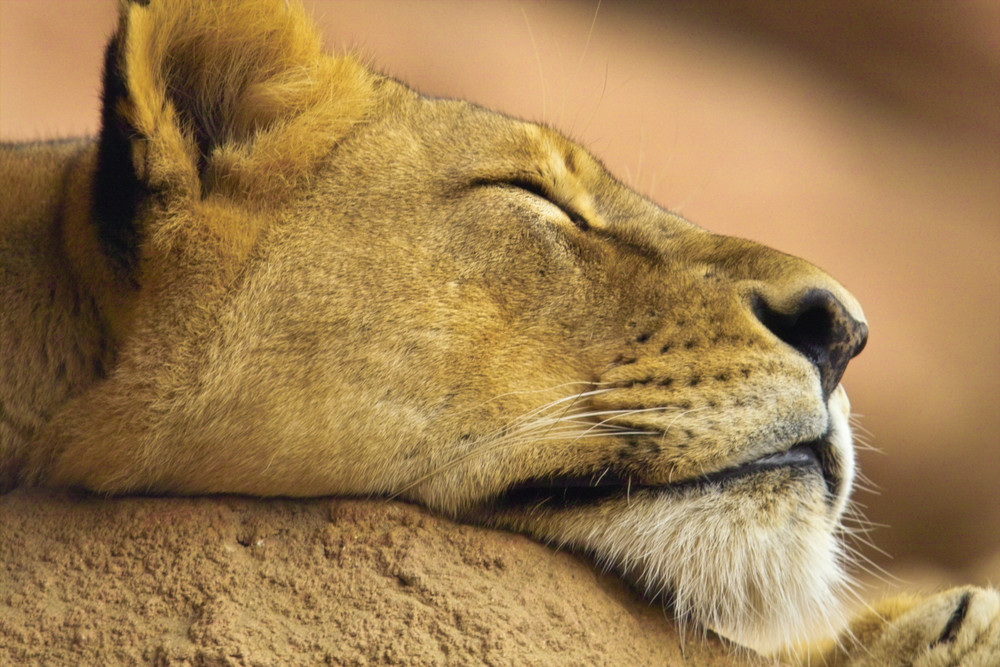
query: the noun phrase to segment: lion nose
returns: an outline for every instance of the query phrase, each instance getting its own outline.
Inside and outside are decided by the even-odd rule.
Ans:
[[[790,312],[781,312],[775,309],[760,295],[756,296],[753,303],[753,311],[758,320],[780,339],[797,350],[814,364],[819,371],[824,395],[828,397],[838,385],[850,359],[860,353],[867,342],[868,328],[866,324],[855,319],[849,314],[847,309],[833,294],[824,289],[810,289],[799,298]]]

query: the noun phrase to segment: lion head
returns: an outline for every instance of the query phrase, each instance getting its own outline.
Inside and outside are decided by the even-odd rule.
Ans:
[[[543,541],[583,551],[672,605],[676,613],[740,642],[758,646],[793,639],[806,624],[832,613],[843,577],[839,527],[855,474],[848,400],[839,382],[849,360],[863,348],[868,330],[859,304],[841,285],[813,265],[749,241],[712,234],[631,191],[585,150],[554,130],[459,101],[428,98],[345,57],[326,56],[301,9],[277,0],[209,3],[184,0],[127,3],[107,54],[102,135],[76,162],[62,233],[72,274],[95,304],[112,361],[57,412],[32,443],[23,478],[44,484],[82,486],[99,492],[226,493],[298,496],[330,494],[399,497],[457,518],[525,532]]]

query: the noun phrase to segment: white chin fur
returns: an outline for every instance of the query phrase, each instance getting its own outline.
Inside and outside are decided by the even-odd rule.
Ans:
[[[840,540],[840,519],[853,482],[854,461],[846,395],[840,387],[829,400],[831,439],[844,481],[835,499],[829,499],[823,479],[815,472],[781,469],[730,482],[724,487],[692,488],[675,492],[640,491],[595,505],[555,510],[541,506],[499,522],[532,533],[548,542],[590,552],[601,564],[633,581],[649,598],[662,594],[671,601],[678,619],[715,632],[743,646],[767,653],[817,636],[833,636],[844,622],[842,599],[846,589],[845,552]]]
[[[833,513],[838,519],[843,513],[847,505],[853,485],[856,472],[855,456],[853,444],[853,437],[850,425],[850,402],[843,385],[838,385],[831,395],[827,405],[829,417],[829,424],[830,434],[828,439],[835,451],[837,459],[840,463],[842,483],[840,491],[834,503]]]
[[[824,634],[839,622],[840,594],[845,580],[840,547],[824,516],[795,508],[784,498],[772,506],[731,493],[700,493],[684,499],[653,498],[632,504],[620,521],[605,529],[603,536],[592,535],[600,545],[595,551],[602,562],[615,563],[648,595],[666,592],[673,598],[674,610],[679,619],[688,619],[742,645],[765,652],[803,640],[816,633]],[[816,502],[823,503],[818,492]]]
[[[830,524],[829,506],[824,499],[822,480],[806,482],[789,478],[787,472],[775,471],[759,479],[735,482],[727,492],[693,490],[682,495],[645,492],[598,507],[564,511],[558,521],[547,520],[549,540],[593,553],[600,563],[627,576],[649,597],[666,594],[672,601],[678,619],[712,630],[737,643],[765,653],[819,634],[828,634],[842,622],[840,597],[845,581],[842,549]],[[749,485],[759,485],[760,490],[773,488],[777,496],[761,500],[752,497]],[[552,540],[553,531],[561,535]]]

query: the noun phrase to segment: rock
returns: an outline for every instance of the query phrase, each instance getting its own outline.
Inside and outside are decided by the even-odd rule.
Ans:
[[[104,498],[34,490],[19,490],[0,497],[0,664],[310,665],[434,665],[438,664],[539,665],[710,665],[734,663],[735,650],[698,632],[683,642],[660,606],[645,603],[614,576],[603,574],[583,558],[551,549],[518,535],[454,523],[409,504],[378,500],[263,500],[233,497],[189,498]]]

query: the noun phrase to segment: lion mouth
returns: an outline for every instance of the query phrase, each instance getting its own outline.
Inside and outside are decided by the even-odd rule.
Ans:
[[[723,488],[735,482],[770,471],[784,469],[822,476],[830,498],[835,498],[840,481],[834,470],[832,447],[826,440],[821,439],[798,444],[785,451],[768,454],[751,461],[697,477],[665,485],[643,484],[636,476],[618,473],[610,468],[596,474],[580,476],[562,476],[532,479],[516,484],[503,493],[498,500],[507,506],[528,506],[540,504],[563,506],[593,504],[608,498],[626,496],[644,491],[659,493],[680,492],[693,489]]]

